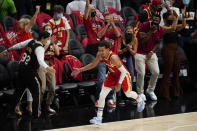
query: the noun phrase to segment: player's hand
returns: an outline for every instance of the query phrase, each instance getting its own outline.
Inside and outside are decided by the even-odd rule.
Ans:
[[[74,68],[74,70],[71,74],[72,77],[76,78],[80,72],[82,72],[81,68]]]
[[[2,57],[8,55],[10,53],[6,50],[4,50],[4,51],[0,53],[0,57]]]
[[[116,92],[120,91],[121,87],[121,84],[117,83],[119,84],[116,84],[114,91]]]
[[[49,66],[51,67],[47,67],[47,71],[52,72],[50,73],[55,73],[55,68],[54,70],[53,66]]]

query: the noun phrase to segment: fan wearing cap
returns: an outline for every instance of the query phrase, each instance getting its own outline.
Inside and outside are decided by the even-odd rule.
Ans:
[[[134,29],[135,31],[139,29],[140,22],[141,23],[148,21],[151,21],[154,14],[155,15],[159,15],[162,9],[161,5],[162,5],[160,0],[152,0],[151,4],[150,2],[149,5],[146,7],[144,7],[144,10],[138,15],[137,22]]]

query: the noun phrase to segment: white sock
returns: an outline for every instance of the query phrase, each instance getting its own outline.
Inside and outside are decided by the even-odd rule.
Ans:
[[[103,110],[104,109],[98,109],[97,114],[98,119],[101,120],[102,120]]]

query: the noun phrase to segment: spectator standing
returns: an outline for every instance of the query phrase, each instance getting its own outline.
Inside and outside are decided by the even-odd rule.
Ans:
[[[53,18],[51,20],[50,19],[48,23],[52,28],[52,35],[56,36],[57,42],[57,44],[60,48],[60,60],[63,55],[64,57],[64,55],[69,53],[68,50],[68,46],[70,35],[69,29],[71,29],[67,19],[63,16],[64,10],[63,6],[59,5],[55,5],[53,10],[54,14]]]
[[[0,22],[2,20],[7,16],[12,16],[16,15],[16,8],[14,3],[13,0],[0,0]]]
[[[97,16],[96,10],[94,6],[92,5],[90,5],[90,1],[88,0],[86,0],[86,4],[84,16],[84,25],[87,33],[88,43],[86,48],[86,52],[91,54],[95,56],[96,56],[98,49],[98,44],[99,40],[97,36],[99,28],[101,28],[102,24],[103,24],[103,20],[102,20],[98,17]]]
[[[92,4],[98,9],[102,12],[105,12],[105,9],[109,7],[111,7],[119,11],[121,11],[121,5],[120,0],[92,0]]]
[[[77,11],[84,12],[85,11],[85,7],[86,3],[85,1],[73,1],[69,3],[68,2],[66,9],[66,14],[70,15],[72,12],[73,11]]]
[[[170,10],[163,14],[163,17],[165,25],[162,27],[166,30],[168,30],[168,32],[165,32],[163,39],[163,43],[164,43],[161,53],[164,63],[164,73],[160,89],[160,95],[168,100],[170,100],[170,94],[174,95],[172,96],[174,97],[178,97],[180,94],[179,71],[180,73],[180,57],[178,49],[178,35],[177,31],[179,31],[183,29],[186,25],[186,21],[184,17],[185,15],[185,8],[182,12],[182,24],[177,24],[178,22],[178,17],[177,13],[173,10],[173,14]],[[169,80],[170,82],[170,78],[171,70],[173,73],[173,80],[172,93],[170,93],[170,85]]]
[[[144,83],[145,69],[145,65],[147,64],[150,70],[151,74],[150,80],[148,86],[148,90],[147,88],[146,92],[150,97],[153,100],[157,100],[157,97],[154,92],[159,73],[158,59],[155,52],[158,47],[161,40],[162,39],[164,30],[163,29],[160,25],[159,27],[160,19],[160,15],[154,15],[152,21],[150,22],[145,22],[141,24],[139,30],[138,39],[139,45],[138,43],[138,48],[137,52],[135,56],[135,66],[137,74],[137,80],[136,85],[138,94],[141,96],[146,100],[146,96],[144,94]]]

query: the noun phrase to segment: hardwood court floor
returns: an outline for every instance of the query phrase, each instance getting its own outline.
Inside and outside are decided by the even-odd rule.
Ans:
[[[106,107],[104,111],[103,122],[103,126],[90,125],[89,121],[95,114],[95,108],[93,104],[87,105],[80,103],[80,106],[69,106],[63,103],[62,104],[60,109],[56,115],[52,116],[48,115],[43,112],[39,120],[35,121],[26,115],[20,118],[13,117],[8,117],[7,112],[7,108],[0,104],[0,131],[34,131],[53,130],[55,129],[59,131],[69,130],[70,131],[100,131],[104,130],[111,131],[157,131],[197,131],[197,90],[192,89],[190,86],[185,86],[186,89],[182,95],[179,99],[172,99],[171,101],[167,101],[159,98],[157,102],[151,101],[150,100],[146,102],[146,106],[143,112],[139,113],[136,111],[136,107],[128,103],[125,107],[118,106],[114,111]],[[82,101],[87,101],[85,100],[79,99]]]
[[[130,130],[135,131],[196,131],[197,129],[197,112],[192,112],[194,113],[188,113],[173,115],[169,115],[157,117],[145,118],[141,119],[131,120],[116,122],[104,123],[102,126],[94,125],[80,126],[76,127],[66,128],[51,130],[54,131],[132,131]]]

